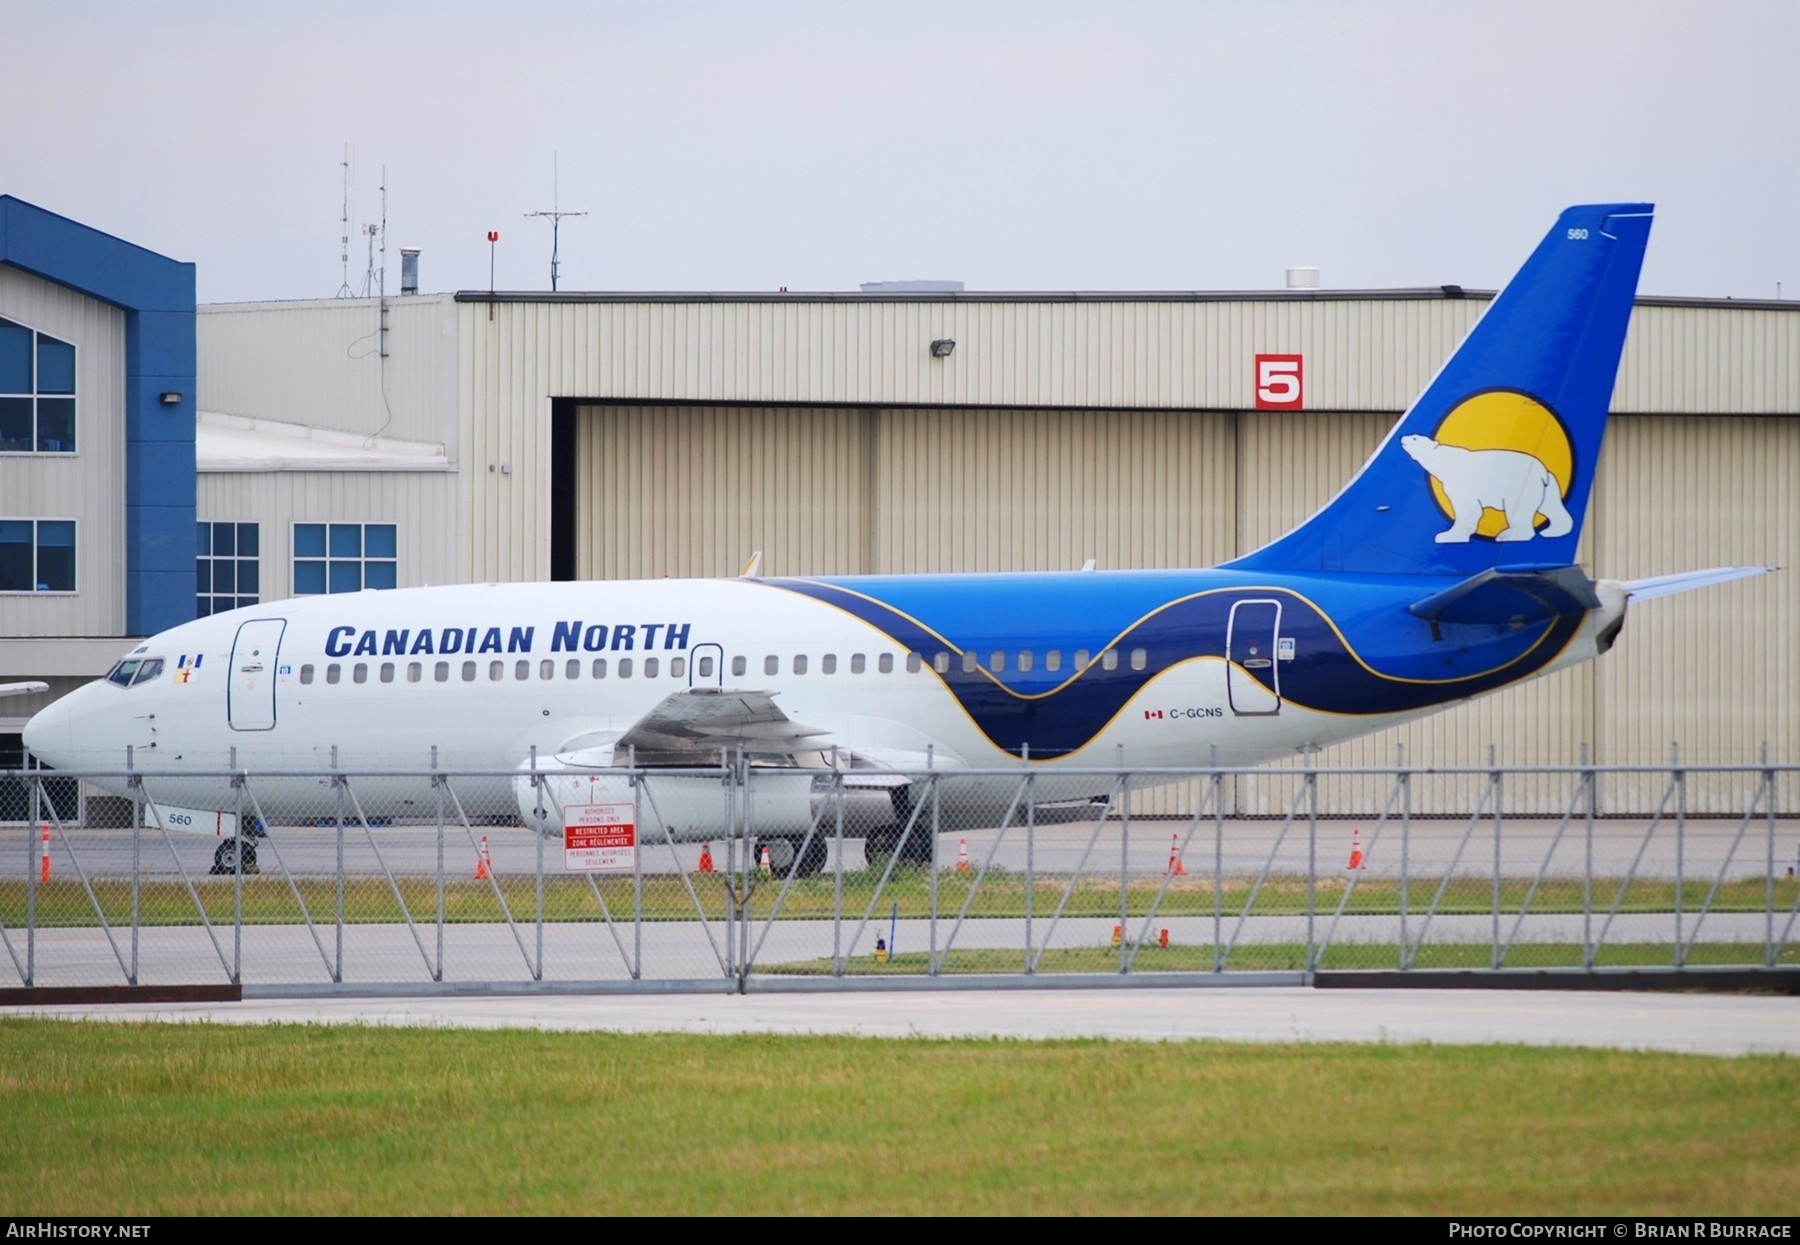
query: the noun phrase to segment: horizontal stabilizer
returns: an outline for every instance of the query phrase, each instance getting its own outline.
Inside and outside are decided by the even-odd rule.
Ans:
[[[1624,586],[1629,600],[1636,601],[1677,594],[1696,589],[1768,573],[1778,568],[1766,566],[1717,567],[1700,571],[1679,573],[1625,582]]]
[[[1591,581],[1579,567],[1565,566],[1553,568],[1497,567],[1479,573],[1407,607],[1412,614],[1435,623],[1504,625],[1515,621],[1528,622],[1584,612],[1600,606]]]
[[[49,690],[49,684],[41,681],[20,682],[0,684],[0,697],[41,693]]]

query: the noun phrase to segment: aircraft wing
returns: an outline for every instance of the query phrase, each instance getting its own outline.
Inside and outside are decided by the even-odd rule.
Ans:
[[[773,691],[702,687],[673,692],[623,733],[614,745],[614,757],[621,759],[634,754],[639,764],[716,764],[720,748],[758,755],[788,754],[809,748],[808,740],[828,732],[793,721],[775,704]]]
[[[0,684],[0,697],[41,693],[49,690],[49,684],[41,681],[29,681]]]
[[[1778,568],[1766,566],[1715,567],[1707,570],[1673,574],[1625,582],[1624,586],[1629,600],[1636,601],[1677,594],[1699,588],[1768,573]]]

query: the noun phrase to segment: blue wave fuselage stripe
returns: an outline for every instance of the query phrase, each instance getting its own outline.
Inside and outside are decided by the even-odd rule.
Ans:
[[[1489,691],[1536,673],[1560,655],[1579,627],[1583,614],[1566,615],[1521,626],[1443,626],[1437,629],[1408,613],[1405,605],[1449,583],[1416,577],[1324,578],[1283,584],[1228,572],[1189,571],[1062,575],[946,576],[759,581],[840,608],[930,661],[940,650],[953,653],[949,670],[937,676],[994,745],[1017,756],[1027,747],[1032,757],[1064,756],[1090,743],[1155,676],[1189,660],[1225,660],[1232,606],[1244,600],[1273,599],[1282,604],[1280,635],[1293,641],[1293,658],[1279,662],[1280,695],[1298,706],[1336,714],[1367,716],[1427,709]],[[973,650],[984,668],[995,650],[1008,654],[1005,671],[965,670],[959,654]],[[1043,669],[1043,655],[1054,648],[1066,663],[1058,672]],[[1098,655],[1110,646],[1121,654],[1113,670],[1103,669]],[[1034,670],[1017,671],[1016,652],[1033,651]],[[1270,687],[1272,668],[1238,671]],[[1077,672],[1072,655],[1086,649],[1095,660]],[[1145,667],[1132,670],[1129,654],[1144,649]]]

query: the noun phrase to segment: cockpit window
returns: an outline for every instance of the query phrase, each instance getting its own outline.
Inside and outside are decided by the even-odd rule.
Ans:
[[[148,682],[159,677],[164,668],[164,659],[131,657],[119,661],[106,676],[107,681],[122,687],[132,686]]]

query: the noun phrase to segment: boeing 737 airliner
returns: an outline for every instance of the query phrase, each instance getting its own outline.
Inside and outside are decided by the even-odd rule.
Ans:
[[[334,747],[348,767],[441,767],[515,770],[529,761],[583,780],[584,802],[628,796],[618,767],[716,765],[723,751],[792,773],[785,794],[759,798],[756,833],[795,844],[806,831],[812,778],[832,760],[908,807],[907,770],[1031,764],[1061,799],[1090,798],[1109,784],[1058,772],[1126,759],[1140,767],[1259,763],[1382,729],[1607,652],[1632,601],[1765,571],[1732,567],[1631,583],[1592,579],[1574,562],[1651,221],[1650,205],[1608,203],[1567,209],[1470,335],[1342,492],[1309,520],[1272,544],[1215,569],[1096,572],[465,585],[301,598],[224,612],[150,637],[100,679],[37,713],[24,733],[30,751],[60,770],[120,770],[128,750],[160,800],[195,808],[233,808],[234,793],[214,775],[230,764],[260,773],[329,767]],[[721,836],[717,780],[697,780],[692,802],[668,795],[656,815],[680,839]],[[297,816],[331,816],[337,798],[328,783],[294,778],[272,793],[265,796]],[[431,797],[423,783],[397,779],[358,788],[367,816],[394,814]],[[994,784],[997,817],[1016,784]]]

